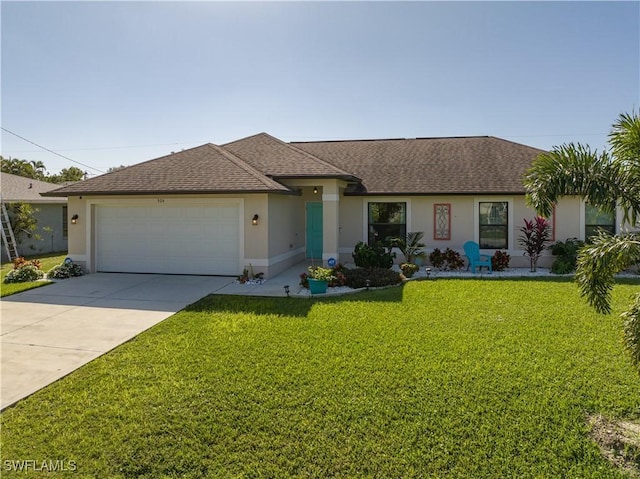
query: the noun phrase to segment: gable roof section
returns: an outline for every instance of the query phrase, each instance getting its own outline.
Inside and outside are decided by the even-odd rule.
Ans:
[[[111,195],[152,194],[266,192],[291,193],[288,188],[265,176],[250,165],[221,147],[210,143],[197,147],[131,166],[124,169],[109,173],[56,190],[48,194],[55,196],[65,196],[87,194]]]
[[[59,188],[61,185],[5,173],[0,171],[0,195],[3,202],[21,202],[34,204],[55,203],[63,204],[68,201],[63,198],[48,198],[41,196],[41,194]]]
[[[523,175],[537,155],[544,151],[490,136],[476,137],[426,138],[409,139],[302,142],[291,143],[296,147],[348,171],[362,179],[362,185],[350,185],[345,194],[378,194],[382,195],[401,194],[524,194],[525,190],[522,184]]]
[[[320,158],[291,144],[286,143],[265,133],[261,133],[223,145],[226,150],[233,153],[266,175],[276,178],[327,178],[327,177],[344,179],[348,181],[360,181],[346,170],[339,168]]]

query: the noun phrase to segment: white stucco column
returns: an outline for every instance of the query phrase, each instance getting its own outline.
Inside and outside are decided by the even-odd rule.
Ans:
[[[340,200],[338,180],[330,180],[322,183],[323,188],[322,192],[323,214],[323,253],[322,258],[325,263],[330,258],[335,258],[336,261],[339,261],[339,202]]]

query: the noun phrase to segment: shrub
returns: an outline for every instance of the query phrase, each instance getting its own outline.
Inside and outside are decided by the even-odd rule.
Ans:
[[[432,266],[439,269],[444,265],[444,256],[440,249],[439,248],[435,248],[429,255],[429,260]]]
[[[35,281],[43,278],[45,273],[37,267],[32,264],[24,264],[18,268],[10,271],[6,276],[3,283],[17,283]]]
[[[521,235],[518,239],[518,243],[523,247],[525,256],[529,256],[530,260],[530,271],[534,273],[537,269],[537,262],[542,252],[544,251],[546,243],[548,242],[551,230],[550,223],[544,218],[539,216],[532,220],[524,219],[524,226],[520,228]]]
[[[377,242],[372,245],[365,244],[364,242],[358,242],[356,245],[352,254],[356,266],[364,268],[391,268],[396,254],[391,252],[391,248],[387,248],[383,243]]]
[[[559,241],[549,247],[553,256],[557,257],[554,261],[551,267],[551,271],[555,274],[567,274],[575,271],[576,267],[578,252],[584,245],[585,243],[575,238],[568,238],[565,242]]]
[[[31,260],[27,260],[23,257],[17,257],[13,262],[13,268],[16,269],[29,265],[35,266],[37,269],[41,269],[41,262],[37,259]]]
[[[509,267],[510,256],[507,252],[498,250],[496,251],[491,259],[492,263],[492,271],[503,271]]]
[[[71,277],[75,277],[82,276],[84,273],[82,269],[79,265],[67,261],[60,264],[49,270],[47,274],[49,278],[60,279],[66,279]]]
[[[334,267],[332,271],[333,279],[329,283],[329,287],[340,287],[346,285],[346,272],[347,268],[343,265],[339,263]]]
[[[410,278],[418,271],[419,267],[418,265],[411,263],[404,263],[399,266],[402,272],[402,273],[406,278]]]
[[[440,249],[436,248],[429,255],[429,259],[433,267],[439,269],[447,271],[448,270],[458,270],[464,266],[464,261],[458,252],[448,247],[443,253]]]
[[[346,286],[353,288],[362,288],[367,286],[367,280],[369,280],[369,287],[379,287],[398,284],[402,281],[400,274],[392,270],[385,268],[356,268],[354,269],[345,270],[346,282]]]
[[[424,233],[420,231],[417,232],[411,232],[407,233],[406,238],[395,238],[393,241],[394,245],[398,247],[404,256],[406,263],[412,263],[418,259],[423,259],[426,255],[424,251],[425,244],[421,241],[424,236]]]
[[[457,251],[447,248],[444,253],[445,269],[450,270],[456,270],[461,269],[464,265],[464,261],[461,256]]]

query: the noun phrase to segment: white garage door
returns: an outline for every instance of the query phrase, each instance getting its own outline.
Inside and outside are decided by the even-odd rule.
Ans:
[[[97,270],[105,272],[123,272],[185,274],[234,275],[239,274],[240,245],[239,224],[240,207],[238,203],[219,203],[214,204],[176,206],[172,205],[97,205],[97,229],[96,246]]]

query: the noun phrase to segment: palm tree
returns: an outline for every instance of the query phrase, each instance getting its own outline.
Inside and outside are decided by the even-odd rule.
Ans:
[[[525,176],[524,183],[527,193],[527,202],[542,216],[549,217],[555,203],[563,196],[581,196],[592,205],[606,212],[614,212],[617,204],[622,208],[625,222],[636,226],[640,217],[640,116],[633,111],[630,115],[622,113],[613,125],[609,137],[610,150],[599,154],[588,147],[578,144],[571,144],[555,147],[549,152],[539,155]],[[640,262],[640,233],[627,231],[613,236],[602,232],[591,240],[579,253],[576,276],[582,294],[599,313],[611,312],[610,295],[614,282],[614,274]],[[625,342],[634,363],[640,373],[640,292],[624,315]]]

